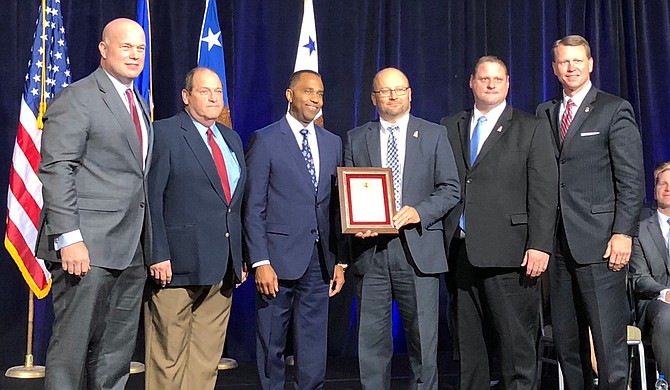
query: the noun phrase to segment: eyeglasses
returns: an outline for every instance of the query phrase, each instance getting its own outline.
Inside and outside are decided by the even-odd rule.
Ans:
[[[396,96],[401,96],[405,95],[410,88],[411,87],[397,87],[393,89],[387,88],[383,88],[379,90],[372,92],[380,96],[385,97],[390,97],[392,92],[395,92]]]

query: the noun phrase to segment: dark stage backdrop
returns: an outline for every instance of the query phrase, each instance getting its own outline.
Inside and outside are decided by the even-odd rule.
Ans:
[[[644,144],[648,194],[651,194],[651,172],[656,161],[670,159],[670,132],[665,125],[670,121],[670,91],[664,78],[670,68],[670,12],[667,0],[413,0],[314,0],[321,70],[326,87],[325,126],[338,134],[376,117],[370,99],[371,79],[378,69],[389,66],[399,67],[408,75],[413,89],[413,114],[435,121],[473,104],[467,82],[474,59],[484,54],[495,54],[508,60],[511,77],[510,104],[532,113],[537,104],[558,94],[560,90],[551,69],[550,48],[556,39],[571,33],[583,34],[591,43],[595,64],[593,82],[600,88],[630,100],[636,112]],[[293,67],[302,14],[302,0],[217,0],[226,54],[228,82],[234,126],[245,142],[251,132],[280,118],[287,109],[283,91]],[[179,95],[185,73],[196,64],[198,41],[205,0],[151,0],[153,27],[154,91],[156,119],[169,117],[182,107]],[[18,122],[19,106],[39,4],[39,0],[5,0],[0,8],[0,31],[3,53],[0,66],[0,200],[5,205],[9,166]],[[103,26],[114,17],[135,17],[136,0],[61,0],[74,81],[96,69],[98,61],[97,45]],[[6,251],[0,249],[0,352],[0,370],[23,361],[26,329],[27,287]],[[252,360],[254,348],[254,309],[253,284],[247,283],[236,293],[229,333],[228,352],[241,360]],[[355,317],[351,316],[351,282],[343,295],[333,300],[331,322],[331,354],[355,354]],[[43,361],[51,318],[48,303],[38,305],[35,354],[38,363]]]

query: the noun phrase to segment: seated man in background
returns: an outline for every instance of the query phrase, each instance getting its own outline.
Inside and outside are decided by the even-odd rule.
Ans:
[[[670,224],[670,162],[664,162],[657,165],[654,172],[655,184],[654,196],[657,202],[657,211],[640,222],[639,237],[634,239],[632,256],[630,261],[631,275],[637,302],[638,324],[646,338],[650,337],[653,351],[656,358],[659,373],[668,376],[670,372],[670,272],[669,264]]]

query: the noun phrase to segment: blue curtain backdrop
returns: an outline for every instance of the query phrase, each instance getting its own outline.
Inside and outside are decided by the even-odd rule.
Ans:
[[[413,113],[433,121],[473,104],[467,82],[474,60],[485,53],[504,57],[510,65],[511,83],[509,102],[516,107],[533,113],[537,104],[561,92],[551,69],[551,46],[556,39],[571,33],[582,34],[591,42],[595,65],[592,79],[597,87],[630,100],[635,109],[644,144],[647,192],[650,199],[653,164],[670,158],[670,132],[666,126],[670,121],[670,91],[665,80],[670,64],[670,12],[667,0],[455,0],[314,0],[321,70],[326,88],[324,114],[326,127],[339,134],[376,116],[369,97],[371,80],[378,69],[389,66],[399,67],[408,75],[413,89]],[[227,63],[229,93],[234,126],[245,141],[252,131],[279,119],[286,111],[284,88],[293,67],[302,14],[302,0],[217,0]],[[205,0],[152,0],[155,117],[161,119],[172,115],[181,108],[180,92],[186,72],[196,64],[198,41]],[[19,105],[40,0],[6,1],[0,9],[3,56],[0,65],[0,202],[5,205],[8,173],[18,120]],[[136,0],[62,0],[73,79],[79,79],[96,69],[99,60],[97,46],[104,24],[117,17],[135,18]],[[3,248],[0,252],[0,316],[0,370],[22,362],[25,353],[27,289],[17,269]],[[253,285],[249,282],[236,292],[228,342],[228,354],[243,360],[252,360],[254,345]],[[332,302],[330,354],[351,354],[355,352],[355,317],[351,317],[352,285]],[[35,338],[36,362],[42,363],[52,316],[48,301],[38,304]],[[445,325],[441,337],[448,338]],[[396,346],[402,350],[402,336]]]

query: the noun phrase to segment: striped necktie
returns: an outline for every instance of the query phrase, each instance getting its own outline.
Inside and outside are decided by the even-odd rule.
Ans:
[[[573,117],[572,111],[576,104],[570,99],[568,99],[565,110],[562,116],[560,126],[560,138],[562,143],[565,140],[572,121]]]

